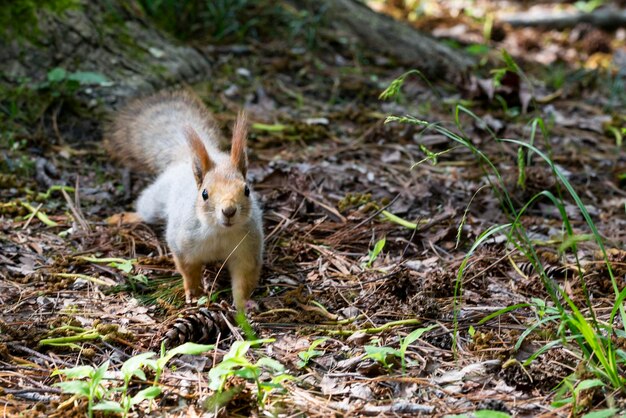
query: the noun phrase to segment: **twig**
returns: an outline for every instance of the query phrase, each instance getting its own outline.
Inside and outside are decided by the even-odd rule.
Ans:
[[[91,232],[91,229],[81,214],[80,211],[75,204],[71,199],[64,189],[60,189],[75,219],[80,226],[83,231],[87,232]],[[79,193],[78,179],[77,181],[75,191],[76,200]]]
[[[16,343],[8,342],[6,344],[14,349],[21,351],[42,359],[56,365],[59,363],[66,367],[74,367],[74,365],[63,361],[59,359],[55,359],[41,353],[37,351]]]
[[[91,282],[95,284],[106,286],[111,286],[115,285],[115,282],[109,282],[89,276],[84,274],[74,273],[52,273],[52,276],[66,278],[72,278],[83,279]]]
[[[600,8],[590,13],[578,12],[566,12],[542,14],[532,13],[521,13],[508,16],[503,16],[501,20],[513,26],[534,27],[538,26],[558,29],[562,29],[575,26],[580,23],[587,23],[593,26],[603,28],[610,29],[622,26],[626,23],[626,10],[621,10],[611,7]]]
[[[348,336],[353,334],[357,332],[362,332],[368,334],[373,334],[380,333],[387,330],[398,327],[412,325],[420,325],[424,322],[419,319],[408,319],[404,320],[392,321],[377,327],[367,328],[363,329],[349,330],[335,330],[329,329],[324,331],[330,335],[335,335]]]
[[[37,214],[43,205],[41,202],[33,212],[32,211],[28,218],[24,225],[23,224],[22,230],[25,230],[30,224],[32,220]]]
[[[34,208],[34,207],[27,203],[22,201],[20,204],[27,209],[43,223],[48,226],[54,227],[59,225],[58,224],[57,222],[53,221],[44,213],[39,210],[39,206],[38,208]]]

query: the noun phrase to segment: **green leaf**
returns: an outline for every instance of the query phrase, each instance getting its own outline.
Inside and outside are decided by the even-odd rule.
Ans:
[[[323,354],[323,352],[318,350],[309,350],[307,351],[299,352],[298,355],[300,359],[307,362],[311,359],[315,357],[319,356]]]
[[[270,124],[255,123],[253,124],[252,125],[252,129],[269,132],[279,132],[284,130],[288,127],[287,126],[280,124],[274,124],[270,125]]]
[[[401,352],[405,352],[409,345],[419,339],[422,335],[431,330],[440,326],[435,324],[428,327],[422,328],[417,329],[413,331],[403,339],[400,349]]]
[[[397,350],[390,347],[386,347],[370,346],[368,345],[363,347],[366,353],[366,358],[370,358],[381,363],[385,365],[387,364],[387,358],[392,355],[395,356],[400,356],[400,352]]]
[[[104,400],[93,406],[92,409],[93,410],[105,411],[119,413],[124,413],[124,410],[121,405],[117,402],[109,400]]]
[[[606,409],[594,411],[588,413],[582,416],[582,418],[608,418],[616,416],[619,410],[620,409],[614,408],[609,408],[611,409]]]
[[[217,390],[221,389],[224,382],[229,375],[233,375],[235,370],[240,367],[244,365],[249,366],[250,364],[245,358],[241,359],[241,358],[236,359],[234,358],[227,359],[225,358],[222,362],[215,366],[210,370],[208,375],[209,379],[209,388],[213,390]]]
[[[172,358],[176,355],[180,354],[193,355],[197,355],[214,349],[215,345],[204,345],[188,342],[169,351],[162,357],[156,361],[156,365],[158,369],[163,369],[167,363]]]
[[[475,418],[510,418],[511,416],[505,412],[488,410],[478,410],[480,411],[475,411],[474,414]]]
[[[377,258],[383,249],[386,243],[386,239],[384,236],[381,240],[377,241],[373,249],[374,250],[369,250],[368,259],[366,266],[369,268]]]
[[[124,376],[130,376],[135,375],[141,378],[141,376],[137,374],[137,370],[142,373],[141,369],[147,360],[157,355],[153,352],[147,352],[132,357],[125,361],[121,368],[121,371]],[[145,376],[141,380],[145,380]]]
[[[76,394],[88,397],[89,395],[90,384],[88,382],[79,380],[72,380],[74,381],[60,382],[53,385],[60,388],[65,393],[72,394]]]
[[[581,391],[600,386],[604,386],[606,384],[599,379],[589,379],[581,381],[574,390],[574,396],[578,396]]]
[[[128,274],[129,273],[131,272],[133,268],[133,263],[137,260],[133,259],[128,259],[120,262],[116,261],[111,262],[107,265],[116,268]]]
[[[107,360],[96,370],[92,377],[91,386],[97,386],[102,379],[104,378],[105,374],[108,369],[109,365],[109,361]]]
[[[144,400],[148,399],[152,400],[161,394],[162,392],[161,388],[157,386],[152,386],[139,391],[132,397],[131,402],[132,405],[138,404]]]
[[[58,67],[56,67],[48,72],[47,77],[48,81],[51,83],[55,83],[64,81],[67,77],[67,72],[64,68]]]
[[[71,379],[79,379],[87,377],[92,376],[95,371],[95,369],[91,366],[84,365],[86,366],[78,366],[73,368],[56,370],[52,372],[51,376],[60,375],[64,375]]]
[[[577,235],[572,235],[567,237],[562,243],[559,247],[558,252],[562,253],[571,248],[576,246],[580,242],[592,241],[594,239],[594,235],[590,234],[581,234]]]
[[[251,342],[247,341],[235,341],[232,345],[230,351],[224,356],[224,360],[229,359],[245,357],[245,355],[249,350],[251,346]]]
[[[257,361],[256,366],[260,367],[264,367],[269,369],[275,372],[282,372],[286,369],[285,368],[281,363],[274,359],[267,357],[263,357]]]
[[[471,325],[470,326],[468,330],[469,335],[473,338],[476,332],[475,328]]]
[[[82,85],[92,85],[109,86],[114,85],[103,74],[95,72],[81,71],[70,73],[67,77],[68,80],[75,81]]]
[[[169,351],[168,354],[175,355],[179,354],[192,355],[198,355],[212,350],[216,347],[213,344],[205,345],[188,342]]]
[[[484,55],[488,54],[490,50],[489,46],[482,44],[474,44],[467,46],[465,49],[466,52],[472,55]]]
[[[552,402],[551,406],[552,406],[555,408],[559,408],[566,405],[571,404],[575,401],[574,400],[573,397],[566,397],[568,398],[559,399]]]
[[[233,374],[235,376],[241,377],[248,380],[258,380],[259,377],[261,373],[261,369],[257,367],[251,366],[247,366],[234,371]]]

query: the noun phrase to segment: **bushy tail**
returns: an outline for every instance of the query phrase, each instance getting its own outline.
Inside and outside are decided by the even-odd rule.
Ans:
[[[117,113],[105,133],[105,145],[110,154],[135,170],[156,173],[161,172],[174,162],[190,158],[191,152],[184,133],[190,128],[196,131],[209,152],[218,148],[220,135],[207,108],[194,94],[184,91],[173,92],[164,92],[132,102]]]

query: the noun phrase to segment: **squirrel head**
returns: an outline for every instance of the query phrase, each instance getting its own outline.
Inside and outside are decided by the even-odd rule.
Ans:
[[[230,157],[227,162],[217,163],[211,159],[204,145],[196,131],[192,127],[187,127],[185,134],[192,151],[192,167],[198,190],[196,202],[196,213],[203,224],[216,225],[227,228],[242,224],[248,221],[251,215],[251,201],[253,197],[246,181],[247,168],[246,141],[247,131],[245,114],[241,111],[238,116],[234,127]]]

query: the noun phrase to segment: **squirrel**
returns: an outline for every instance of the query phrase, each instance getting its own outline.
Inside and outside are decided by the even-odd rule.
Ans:
[[[219,149],[220,133],[208,109],[196,95],[186,91],[161,92],[132,102],[115,115],[105,134],[105,144],[110,154],[132,169],[149,172],[158,176],[141,194],[136,203],[136,212],[110,217],[109,223],[124,221],[153,223],[164,220],[166,224],[166,241],[172,253],[177,270],[182,275],[187,304],[202,293],[202,272],[204,264],[216,261],[224,261],[231,277],[233,300],[238,311],[245,311],[248,299],[259,281],[263,254],[263,242],[262,213],[255,194],[246,180],[248,161],[246,152],[247,124],[245,113],[240,112],[234,126],[230,154]]]

